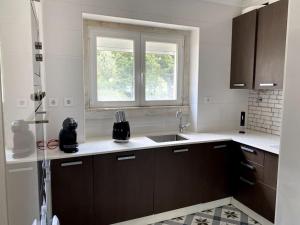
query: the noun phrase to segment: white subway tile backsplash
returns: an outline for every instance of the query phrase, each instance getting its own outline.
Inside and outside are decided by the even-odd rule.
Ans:
[[[283,98],[283,92],[280,90],[260,90],[258,91],[254,90],[250,90],[248,100],[248,108],[247,127],[248,129],[276,135],[280,135],[281,123],[282,118]]]

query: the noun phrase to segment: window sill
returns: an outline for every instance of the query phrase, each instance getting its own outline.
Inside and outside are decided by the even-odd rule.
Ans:
[[[114,118],[114,115],[116,111],[122,110],[126,112],[126,113],[129,117],[152,116],[160,116],[167,115],[174,116],[178,110],[182,110],[183,114],[188,115],[190,111],[190,106],[184,105],[186,106],[156,106],[134,107],[128,107],[106,108],[86,108],[85,119],[91,119],[89,120],[98,119],[109,119]]]
[[[117,111],[121,110],[128,111],[142,110],[155,109],[180,109],[184,111],[185,109],[189,109],[190,107],[191,106],[184,105],[182,106],[147,106],[129,107],[108,107],[106,108],[102,107],[98,107],[88,108],[87,107],[86,112],[96,112]]]

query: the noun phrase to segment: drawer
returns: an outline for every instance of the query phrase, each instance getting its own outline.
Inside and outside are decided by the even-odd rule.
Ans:
[[[249,179],[256,182],[257,181],[264,181],[264,167],[258,164],[253,163],[248,161],[241,161],[240,164],[240,175]]]
[[[241,150],[242,154],[242,160],[244,161],[248,161],[253,162],[260,165],[264,165],[264,156],[265,156],[263,151],[257,149],[246,145],[240,145],[239,148]]]

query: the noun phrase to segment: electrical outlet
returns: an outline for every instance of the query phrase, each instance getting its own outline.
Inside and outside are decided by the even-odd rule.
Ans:
[[[49,98],[48,101],[48,106],[51,107],[57,107],[58,105],[58,99],[56,98]]]
[[[64,106],[66,107],[70,107],[74,106],[73,98],[71,97],[65,97],[64,100]]]
[[[17,107],[20,108],[24,108],[28,107],[28,103],[27,99],[23,98],[19,98],[18,100],[17,98]]]
[[[204,97],[204,103],[207,104],[212,103],[212,97]]]

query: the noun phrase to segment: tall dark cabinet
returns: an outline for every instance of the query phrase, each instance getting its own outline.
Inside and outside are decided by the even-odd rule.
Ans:
[[[283,89],[283,79],[285,60],[286,34],[287,24],[288,0],[281,0],[259,10],[258,28],[257,37],[256,71],[255,74],[255,89]]]
[[[232,56],[231,65],[231,80],[230,87],[233,89],[252,89],[254,80],[255,58],[256,32],[257,14],[257,10],[253,11],[240,16],[233,19],[232,30],[232,49],[231,58]]]
[[[235,89],[283,89],[283,83],[285,59],[286,37],[288,10],[288,0],[281,0],[279,1],[239,16],[233,19],[232,36],[231,76],[230,88]]]

